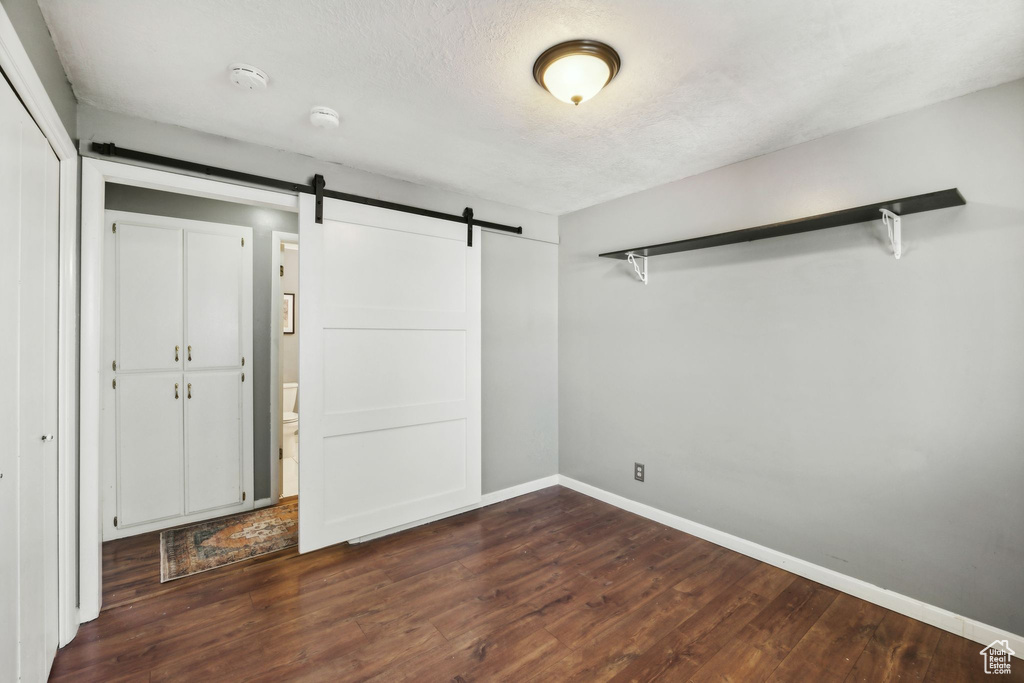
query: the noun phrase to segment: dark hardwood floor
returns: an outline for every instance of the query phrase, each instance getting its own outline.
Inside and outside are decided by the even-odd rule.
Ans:
[[[565,489],[555,487],[360,545],[335,547],[300,556],[293,549],[160,585],[157,534],[111,542],[104,545],[104,611],[98,619],[81,627],[75,641],[58,653],[51,679],[82,681],[229,681],[468,680],[777,681],[1024,681],[1024,664],[1015,659],[1013,676],[986,676],[981,669],[980,645]]]

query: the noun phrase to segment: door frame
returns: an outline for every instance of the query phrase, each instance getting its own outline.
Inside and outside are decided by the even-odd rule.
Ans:
[[[102,598],[102,497],[101,493],[102,403],[105,352],[103,343],[104,285],[105,188],[107,183],[120,184],[293,212],[298,211],[298,198],[295,194],[283,193],[111,161],[82,157],[81,266],[80,431],[79,482],[79,596],[78,618],[81,624],[99,617]]]
[[[57,156],[59,168],[58,382],[58,496],[58,624],[59,646],[63,647],[75,637],[79,625],[78,588],[78,567],[76,552],[78,517],[77,495],[78,489],[76,436],[78,425],[77,361],[78,307],[78,151],[59,116],[5,10],[0,5],[0,68]]]
[[[282,324],[280,312],[283,291],[280,283],[279,269],[283,262],[281,257],[283,244],[299,244],[299,234],[280,231],[272,231],[272,290],[269,305],[270,317],[272,324],[270,350],[270,386],[271,430],[270,451],[271,495],[269,500],[263,499],[256,501],[256,508],[274,504],[279,500],[281,492],[281,468],[277,450],[281,441],[283,427],[281,417],[282,386],[280,368],[279,346],[282,332]]]

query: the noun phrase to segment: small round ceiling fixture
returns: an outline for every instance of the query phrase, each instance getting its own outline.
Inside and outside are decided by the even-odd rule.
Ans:
[[[269,81],[267,74],[259,68],[247,64],[237,63],[229,66],[229,77],[232,83],[243,90],[263,90],[267,88]]]
[[[615,77],[620,67],[620,57],[613,48],[602,42],[582,39],[563,42],[544,51],[535,62],[533,72],[535,80],[559,100],[577,105],[592,98]]]
[[[310,122],[317,127],[327,129],[333,129],[339,127],[340,117],[336,111],[326,106],[314,106],[310,113]]]

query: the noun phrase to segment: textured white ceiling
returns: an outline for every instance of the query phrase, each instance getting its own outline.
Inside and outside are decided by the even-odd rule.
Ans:
[[[288,2],[249,0],[39,0],[79,101],[107,109],[296,152],[395,177],[558,214],[1024,76],[1024,1],[1015,0],[305,0]],[[530,70],[537,55],[555,42],[578,37],[601,39],[619,50],[623,69],[605,91],[577,109],[559,102],[534,83]],[[261,93],[240,92],[228,83],[226,68],[237,60],[258,66],[270,74],[271,88]],[[322,104],[340,111],[340,129],[327,133],[308,124],[309,107]]]

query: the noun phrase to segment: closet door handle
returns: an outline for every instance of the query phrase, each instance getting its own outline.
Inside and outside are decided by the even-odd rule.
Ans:
[[[180,346],[176,344],[175,349],[175,359],[174,357],[175,362],[179,362],[179,358]]]
[[[192,360],[192,346],[188,344],[187,349],[188,354],[187,356],[187,360],[191,362]]]
[[[190,399],[192,398],[191,391],[192,384],[188,382],[187,387],[187,398]]]
[[[179,383],[175,383],[174,387],[175,393],[175,399],[179,399]]]

